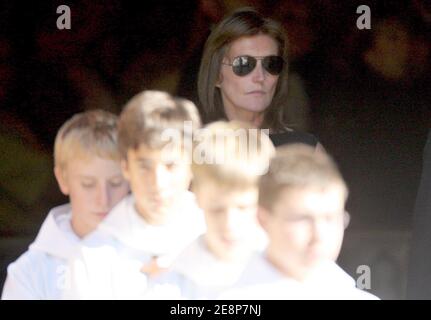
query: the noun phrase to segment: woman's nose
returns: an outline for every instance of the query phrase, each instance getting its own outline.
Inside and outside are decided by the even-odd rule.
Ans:
[[[253,81],[258,82],[262,82],[265,78],[265,71],[262,65],[262,61],[259,60],[254,70],[252,75],[253,77]]]

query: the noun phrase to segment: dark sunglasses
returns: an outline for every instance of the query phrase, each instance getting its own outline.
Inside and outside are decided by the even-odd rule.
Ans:
[[[238,76],[245,76],[251,73],[255,68],[257,64],[257,60],[261,60],[263,68],[268,72],[273,75],[279,75],[282,71],[284,65],[284,61],[282,57],[274,55],[262,57],[256,57],[246,55],[240,56],[234,58],[231,64],[227,63],[221,63],[225,65],[231,66],[234,73]]]

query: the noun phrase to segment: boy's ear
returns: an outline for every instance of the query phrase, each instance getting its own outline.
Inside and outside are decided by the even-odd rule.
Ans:
[[[259,223],[266,232],[267,229],[268,219],[270,212],[266,209],[261,206],[258,206],[257,217]]]
[[[201,199],[199,192],[199,188],[196,184],[195,182],[194,184],[192,180],[190,190],[194,193],[196,201],[196,205],[197,203],[198,207],[201,207],[201,203],[200,199]]]
[[[190,181],[187,189],[192,192],[194,193],[193,188],[193,174],[191,170],[190,171],[190,175],[189,173]]]
[[[122,172],[123,176],[126,180],[130,182],[130,177],[129,168],[128,164],[127,159],[122,159],[120,162]]]
[[[60,167],[56,166],[54,168],[54,172],[57,182],[62,193],[67,196],[68,194],[69,196],[69,189],[66,175],[64,171]]]

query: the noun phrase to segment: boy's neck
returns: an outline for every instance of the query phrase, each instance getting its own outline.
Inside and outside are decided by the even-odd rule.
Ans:
[[[227,263],[235,264],[240,263],[247,260],[250,256],[252,252],[253,251],[247,252],[245,250],[243,252],[229,255],[224,252],[220,252],[213,247],[215,246],[212,246],[211,241],[207,238],[206,233],[203,237],[203,240],[206,250],[218,260]]]
[[[168,214],[164,213],[154,214],[149,213],[146,209],[139,207],[138,206],[136,202],[134,206],[139,217],[143,219],[147,224],[156,226],[165,224],[171,220],[171,214],[174,210],[175,209],[170,209]]]
[[[305,281],[307,277],[308,273],[304,270],[297,270],[288,263],[287,263],[281,259],[279,259],[279,255],[274,252],[272,252],[270,248],[268,248],[265,253],[265,257],[268,262],[279,272],[286,277],[301,282]]]
[[[75,235],[79,238],[82,239],[92,232],[95,229],[89,227],[82,223],[80,223],[72,214],[71,222],[70,220],[72,230]]]

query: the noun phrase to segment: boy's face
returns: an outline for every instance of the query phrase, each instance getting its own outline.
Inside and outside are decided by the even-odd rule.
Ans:
[[[127,160],[122,161],[123,174],[129,182],[136,202],[136,208],[140,215],[150,224],[160,224],[166,221],[171,214],[175,214],[178,210],[175,206],[180,198],[189,187],[191,176],[189,159],[179,150],[173,149],[169,156],[161,150],[156,150],[149,148],[142,143],[138,149],[129,149],[127,153]]]
[[[259,207],[259,219],[262,225],[267,232],[269,240],[269,244],[267,253],[269,259],[279,265],[293,277],[302,279],[322,262],[330,260],[335,261],[338,256],[341,247],[344,231],[345,206],[344,194],[341,188],[334,185],[323,190],[310,188],[283,189],[271,212]]]
[[[77,235],[82,237],[94,230],[97,226],[113,207],[128,193],[129,189],[127,181],[123,178],[119,162],[102,158],[95,156],[86,156],[88,157],[71,159],[67,164],[64,169],[55,168],[55,174],[61,190],[64,194],[69,196],[72,210],[72,226]]]
[[[259,226],[257,220],[257,208],[258,192],[257,188],[252,187],[242,190],[228,189],[222,187],[213,181],[208,181],[201,184],[194,189],[198,204],[204,212],[207,228],[205,236],[206,242],[209,249],[212,253],[221,259],[230,260],[241,257],[250,252],[250,247],[255,239]]]

